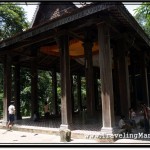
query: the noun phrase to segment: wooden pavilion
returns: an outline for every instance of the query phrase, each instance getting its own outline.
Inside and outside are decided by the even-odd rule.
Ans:
[[[38,110],[37,86],[38,78],[38,69],[49,70],[53,71],[53,82],[54,104],[55,112],[57,113],[57,86],[56,72],[60,72],[61,76],[61,88],[62,92],[61,97],[61,124],[60,129],[71,129],[72,119],[72,110],[73,100],[71,97],[71,75],[77,75],[78,79],[78,106],[80,112],[81,108],[81,77],[86,76],[87,108],[87,113],[90,119],[94,116],[98,98],[97,94],[98,90],[97,85],[97,79],[101,79],[101,91],[102,113],[98,114],[102,116],[102,127],[101,131],[112,133],[115,126],[114,122],[116,109],[122,114],[127,115],[129,107],[137,107],[138,101],[142,101],[148,105],[149,105],[149,90],[150,80],[149,76],[150,68],[149,62],[150,56],[150,40],[143,30],[121,2],[95,2],[80,8],[76,7],[72,2],[41,2],[37,10],[30,29],[0,42],[0,59],[4,67],[4,105],[3,120],[7,122],[7,108],[11,99],[11,66],[15,66],[15,96],[16,102],[17,118],[21,119],[20,106],[20,67],[26,67],[31,68],[31,104],[32,116],[35,109]]]

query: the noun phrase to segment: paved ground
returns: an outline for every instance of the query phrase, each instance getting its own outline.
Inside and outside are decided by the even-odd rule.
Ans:
[[[8,131],[4,129],[0,129],[0,147],[3,143],[3,145],[12,145],[12,143],[17,144],[35,144],[33,145],[40,144],[53,144],[60,143],[60,144],[63,142],[60,142],[60,137],[56,135],[42,134],[31,133],[27,132],[15,131]],[[148,144],[150,145],[150,140],[149,136],[148,138],[146,137],[145,139],[139,138],[141,139],[121,139],[117,140],[114,144],[123,143],[128,144],[126,143],[132,144],[130,143],[137,144],[135,143],[145,144],[143,145]],[[103,143],[98,143],[94,140],[84,139],[72,139],[71,142],[66,143],[69,144],[82,144],[80,143],[89,144],[101,144]]]
[[[55,143],[61,143],[60,140],[60,136],[55,135],[43,134],[38,134],[26,132],[14,131],[8,131],[4,129],[0,129],[0,144],[5,143],[48,143],[46,144]],[[70,143],[95,143],[97,142],[93,140],[79,139],[72,139],[71,142],[67,142]]]

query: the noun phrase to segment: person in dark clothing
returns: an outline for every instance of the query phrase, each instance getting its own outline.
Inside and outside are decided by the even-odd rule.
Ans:
[[[131,129],[132,129],[131,125],[127,124],[125,121],[125,116],[123,115],[120,116],[119,124],[118,124],[120,129],[125,129],[126,134],[127,133],[131,133]]]
[[[141,103],[141,106],[144,117],[144,131],[145,133],[149,133],[149,121],[148,108],[144,103]]]
[[[40,117],[38,112],[36,111],[34,111],[33,120],[34,121],[39,121]]]
[[[136,128],[136,123],[135,118],[136,114],[134,110],[132,109],[134,108],[129,108],[129,121],[131,126],[135,128]]]
[[[49,107],[49,106],[48,102],[45,102],[44,109],[44,115],[47,120],[50,116]]]

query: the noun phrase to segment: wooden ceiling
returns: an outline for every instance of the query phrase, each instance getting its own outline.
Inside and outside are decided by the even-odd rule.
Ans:
[[[84,57],[84,49],[82,45],[83,43],[82,41],[75,39],[70,41],[69,42],[69,54],[71,58],[77,58]],[[50,55],[57,56],[59,56],[59,49],[58,45],[53,45],[51,46],[43,46],[40,48],[40,52]],[[98,43],[96,42],[94,42],[92,50],[93,54],[98,53],[99,51],[98,47]]]

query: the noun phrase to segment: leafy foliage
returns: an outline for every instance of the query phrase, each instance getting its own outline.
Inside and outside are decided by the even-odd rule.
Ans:
[[[0,7],[0,40],[2,40],[12,36],[16,34],[17,33],[21,32],[26,29],[28,28],[29,24],[26,20],[25,12],[23,8],[17,5],[16,3],[12,2],[1,2]]]
[[[16,34],[25,30],[29,27],[29,24],[26,18],[26,14],[23,8],[17,5],[17,3],[13,2],[0,2],[0,41],[10,37]],[[30,107],[30,101],[29,103],[30,97],[31,92],[30,94],[31,89],[30,85],[31,81],[30,77],[29,70],[22,68],[21,71],[21,110],[23,115],[29,115],[30,113],[30,111],[28,111]],[[3,76],[4,78],[3,71],[3,65],[0,65],[0,104],[0,111],[4,110],[3,109]],[[12,96],[14,96],[14,90],[12,87]],[[12,86],[14,86],[14,79],[13,79]],[[14,71],[12,76],[13,77],[14,73]]]
[[[26,68],[21,68],[20,73],[20,82],[21,80],[20,88],[21,92],[20,93],[21,109],[22,115],[25,116],[29,116],[30,114],[30,109],[31,93],[31,83],[30,70]]]
[[[41,71],[41,69],[38,73],[38,96],[39,106],[39,110],[41,113],[42,115],[43,110],[44,102],[48,100],[48,103],[53,103],[51,102],[52,100],[52,79],[49,71]]]
[[[145,31],[149,36],[150,38],[150,2],[144,2],[136,9],[135,10],[135,17],[138,22],[143,28]]]

